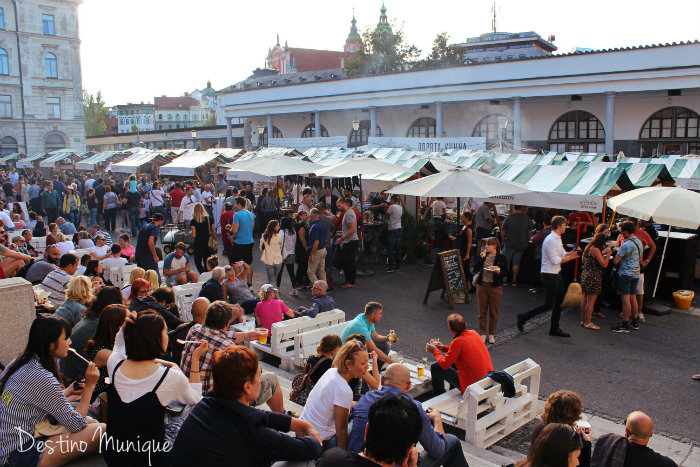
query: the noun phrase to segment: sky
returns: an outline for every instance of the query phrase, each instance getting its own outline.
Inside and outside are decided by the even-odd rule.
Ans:
[[[360,32],[377,24],[381,0],[315,0],[242,2],[238,0],[84,0],[78,8],[80,29],[83,88],[93,94],[100,90],[108,106],[132,102],[153,102],[154,95],[180,96],[195,89],[202,89],[210,79],[213,88],[219,90],[248,77],[255,68],[262,67],[269,48],[275,45],[277,35],[291,47],[341,50],[349,32],[353,7]],[[600,49],[676,42],[700,39],[700,0],[666,0],[662,2],[643,2],[627,0],[593,0],[581,1],[559,0],[501,0],[496,3],[498,32],[535,31],[545,38],[554,34],[559,53],[566,53],[577,47]],[[388,19],[403,28],[406,41],[415,45],[425,54],[429,53],[436,35],[446,31],[453,42],[465,42],[467,37],[473,37],[491,31],[491,0],[386,0]]]

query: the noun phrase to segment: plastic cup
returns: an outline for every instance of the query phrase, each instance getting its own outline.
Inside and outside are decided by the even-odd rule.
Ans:
[[[257,330],[259,334],[258,340],[261,345],[265,345],[267,342],[268,334],[268,330],[264,328],[258,328]]]
[[[425,365],[421,363],[417,365],[417,375],[418,379],[423,379],[424,375],[424,373]]]

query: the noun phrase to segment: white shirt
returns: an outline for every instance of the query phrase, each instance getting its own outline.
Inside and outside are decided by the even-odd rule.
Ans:
[[[91,188],[92,188],[93,185],[95,181],[94,179],[90,178],[91,179],[86,180],[84,184],[85,192]]]
[[[70,252],[70,250],[71,250],[75,249],[75,245],[70,241],[62,241],[64,242],[60,242],[56,243],[56,245],[59,249],[61,257],[62,256]]]
[[[197,201],[196,201],[194,196],[189,197],[185,196],[182,200],[179,211],[182,212],[182,219],[186,222],[191,221],[193,215],[193,211]]]
[[[4,210],[0,212],[0,219],[3,223],[4,227],[9,231],[14,231],[15,226],[10,217],[6,214]]]
[[[127,260],[122,257],[109,257],[101,261],[101,263],[107,273],[112,268],[123,266],[127,264]]]
[[[306,188],[310,188],[309,187],[305,185],[299,186],[296,184],[292,185],[291,193],[293,201],[293,204],[299,204],[301,198],[302,200],[303,198],[303,192]]]
[[[337,368],[329,368],[316,384],[309,395],[308,399],[300,418],[312,424],[324,441],[329,439],[336,434],[334,412],[334,406],[350,409],[353,399],[353,394],[352,390],[345,379],[339,374]]]
[[[163,205],[164,198],[165,194],[162,190],[157,189],[155,190],[151,190],[149,193],[149,199],[153,207],[159,207]]]
[[[96,253],[100,258],[108,253],[108,247],[106,246],[100,246],[102,247],[96,246],[94,246],[89,249],[90,253]]]
[[[203,200],[203,204],[207,205],[211,205],[212,203],[212,197],[213,197],[212,193],[208,191],[203,191],[205,192],[202,192],[201,196]]]
[[[306,205],[307,204],[301,203],[298,208],[299,212],[300,211],[310,212],[310,208]]]
[[[80,239],[78,242],[78,248],[81,249],[88,249],[94,247],[95,245],[93,241],[89,239]]]
[[[558,274],[560,273],[562,260],[567,254],[562,244],[561,237],[553,231],[544,239],[542,247],[541,273]]]
[[[193,195],[194,198],[196,202],[203,203],[203,197],[201,192],[198,188],[194,190]]]
[[[445,215],[446,211],[446,204],[441,200],[437,200],[433,202],[432,207],[432,213],[433,217],[441,217]]]
[[[402,228],[401,220],[403,212],[403,208],[398,204],[390,205],[387,211],[389,215],[388,226],[388,230],[394,230]]]

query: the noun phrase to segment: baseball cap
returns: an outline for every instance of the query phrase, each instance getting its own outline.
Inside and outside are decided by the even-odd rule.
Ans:
[[[271,290],[275,290],[275,287],[271,284],[264,284],[260,289],[266,293],[267,293]]]

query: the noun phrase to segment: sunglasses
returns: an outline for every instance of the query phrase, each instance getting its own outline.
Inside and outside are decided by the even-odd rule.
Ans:
[[[366,346],[360,341],[356,341],[356,342],[353,347],[353,350],[363,351],[366,350]]]

